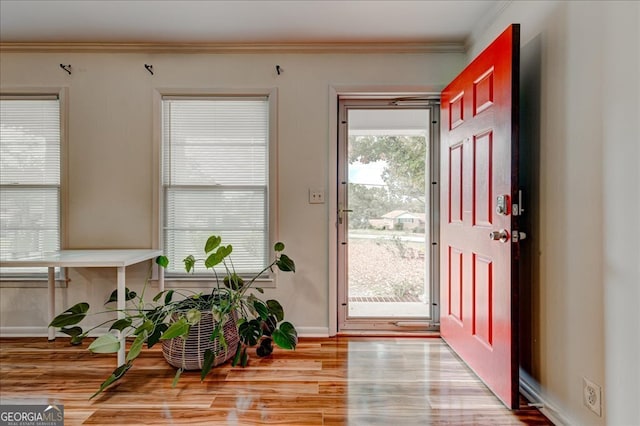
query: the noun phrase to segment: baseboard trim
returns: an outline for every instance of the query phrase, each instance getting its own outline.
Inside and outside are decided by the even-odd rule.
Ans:
[[[8,326],[6,327],[0,327],[0,338],[8,338],[31,337],[41,337],[48,338],[48,331],[47,327],[27,327]],[[94,329],[89,335],[91,337],[96,337],[106,333],[110,330],[104,327]],[[70,337],[63,333],[57,332],[55,337]]]
[[[11,326],[7,327],[0,327],[0,337],[48,337],[47,329],[43,327],[20,327]]]
[[[329,331],[328,327],[296,327],[297,332],[299,337],[320,337],[324,338],[329,337]]]
[[[31,337],[47,337],[48,335],[46,327],[34,327],[24,326],[20,327],[14,326],[6,326],[4,327],[0,327],[0,338]],[[329,332],[328,327],[297,327],[299,337],[329,337]],[[89,336],[98,336],[108,332],[108,327],[95,329]],[[61,333],[57,333],[56,336],[63,337],[67,335]]]
[[[547,417],[554,425],[561,426],[569,426],[577,423],[571,421],[557,408],[555,404],[542,394],[544,393],[539,390],[540,386],[529,376],[521,371],[519,383],[520,391],[523,396],[539,409],[541,413]]]

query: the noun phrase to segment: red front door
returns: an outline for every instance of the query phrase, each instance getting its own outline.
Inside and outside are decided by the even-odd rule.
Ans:
[[[518,191],[517,180],[519,25],[515,24],[509,27],[450,83],[441,93],[441,257],[440,308],[442,337],[508,407],[514,408],[518,406],[517,275],[516,259],[518,245],[515,201]]]

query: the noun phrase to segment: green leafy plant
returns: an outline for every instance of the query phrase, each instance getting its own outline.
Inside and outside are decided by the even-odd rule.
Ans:
[[[249,361],[249,348],[255,347],[257,357],[269,356],[274,351],[274,345],[284,349],[295,349],[298,339],[294,325],[284,320],[284,311],[277,299],[263,300],[256,296],[252,289],[260,293],[264,292],[261,288],[253,286],[258,278],[275,267],[284,272],[295,272],[295,262],[283,252],[285,245],[279,241],[274,247],[275,256],[271,263],[251,278],[246,280],[236,273],[230,258],[233,249],[231,245],[223,245],[221,237],[215,235],[208,238],[204,248],[205,257],[201,260],[192,255],[184,259],[185,269],[190,274],[201,261],[213,274],[216,283],[208,294],[171,290],[160,291],[150,302],[145,302],[144,295],[149,279],[145,280],[142,295],[126,288],[125,297],[127,305],[122,312],[124,318],[107,320],[85,331],[78,325],[89,313],[90,305],[85,302],[78,303],[54,318],[49,326],[58,328],[71,337],[71,344],[78,345],[95,329],[109,325],[109,332],[98,337],[87,348],[94,353],[116,353],[120,348],[120,341],[113,331],[119,331],[127,338],[133,339],[124,364],[116,368],[91,397],[91,399],[125,375],[145,347],[150,348],[161,341],[178,338],[186,339],[191,328],[200,322],[203,312],[210,312],[216,324],[210,336],[211,342],[217,338],[223,348],[228,349],[222,327],[232,315],[236,320],[239,338],[231,364],[246,367]],[[215,354],[208,348],[204,354],[204,360],[201,372],[202,381],[213,368]],[[105,304],[107,310],[99,313],[118,311],[107,307],[117,301],[117,291],[113,291]],[[170,261],[164,256],[160,256],[154,260],[160,267],[166,267]],[[178,367],[172,386],[177,384],[183,369]],[[224,269],[222,280],[215,266]]]

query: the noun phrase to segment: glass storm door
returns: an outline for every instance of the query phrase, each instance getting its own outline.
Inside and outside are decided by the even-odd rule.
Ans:
[[[338,164],[338,251],[339,255],[338,304],[338,330],[401,330],[405,331],[428,330],[433,322],[434,279],[433,256],[437,256],[437,250],[432,250],[434,226],[430,208],[434,201],[431,186],[433,133],[437,133],[437,120],[438,108],[425,101],[409,106],[401,106],[399,101],[340,99],[340,128]]]

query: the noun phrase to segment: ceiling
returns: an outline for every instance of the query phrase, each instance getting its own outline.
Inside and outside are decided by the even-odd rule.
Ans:
[[[238,44],[315,43],[449,43],[464,44],[473,30],[488,23],[509,2],[492,0],[450,1],[420,0],[260,0],[244,1],[202,0],[196,1],[144,0],[0,0],[0,43],[234,43]]]

